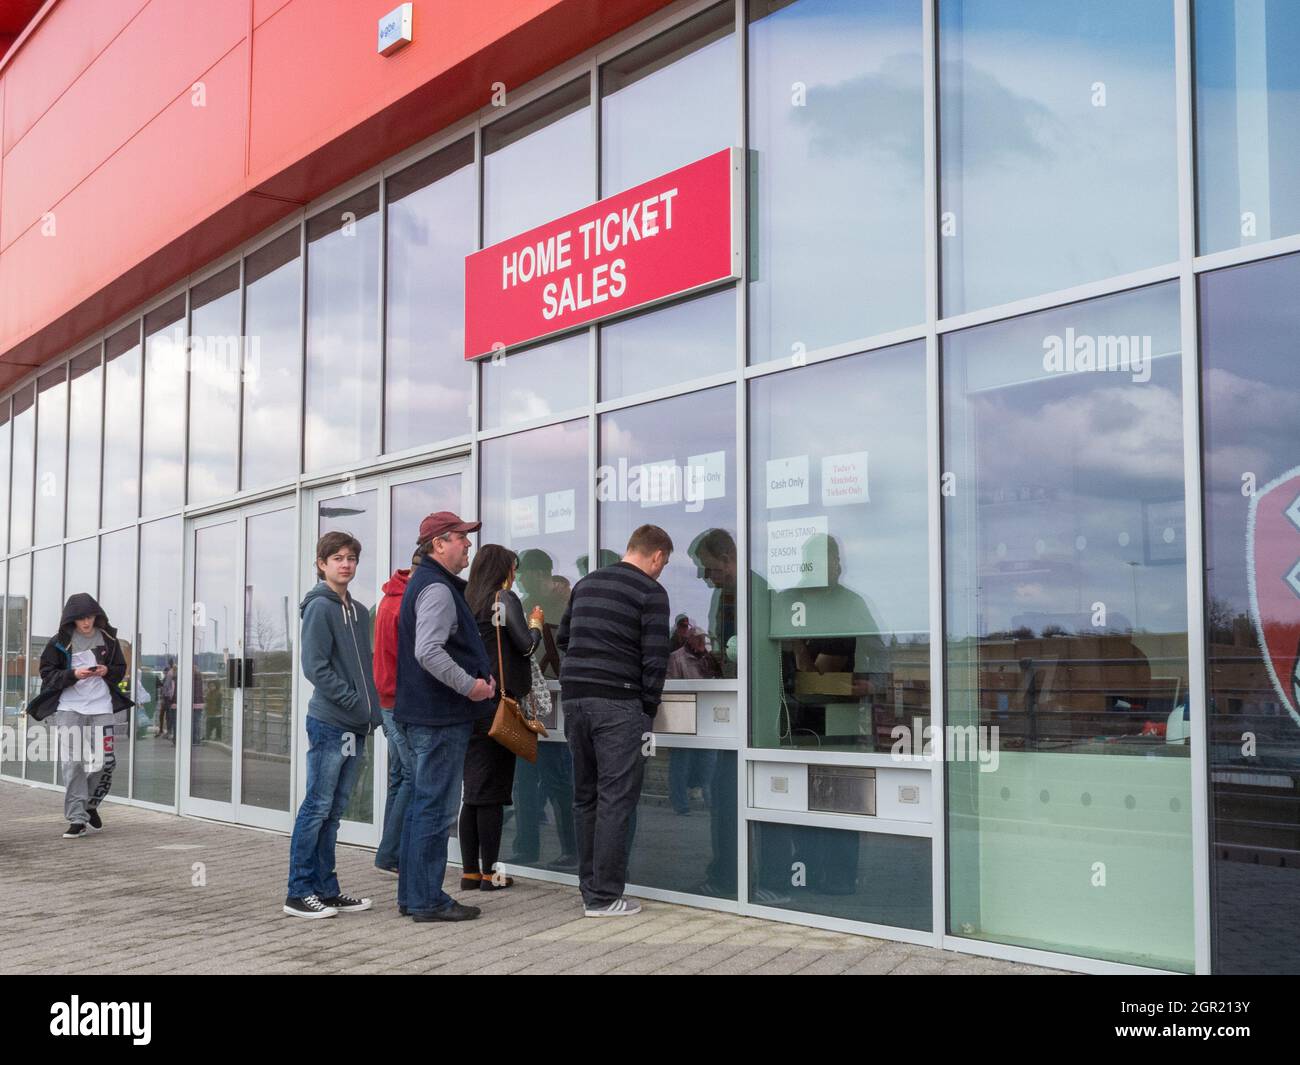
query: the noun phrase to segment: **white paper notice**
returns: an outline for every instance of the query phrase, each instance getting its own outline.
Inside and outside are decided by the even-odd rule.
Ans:
[[[768,509],[805,505],[809,502],[809,457],[805,455],[786,458],[768,460],[766,466],[767,488],[767,505]]]
[[[770,590],[776,591],[799,587],[825,587],[828,582],[828,520],[825,515],[807,518],[768,522],[767,578]]]
[[[547,493],[545,497],[545,532],[548,534],[573,531],[575,527],[575,490],[564,490],[563,491]]]
[[[687,457],[685,499],[689,502],[700,502],[705,500],[726,497],[726,451],[715,452]]]
[[[868,481],[868,452],[862,451],[825,457],[822,461],[822,472],[821,485],[823,506],[833,506],[869,502]]]
[[[510,522],[512,538],[534,537],[540,534],[539,511],[539,503],[537,494],[531,496],[512,499],[510,505]]]
[[[642,507],[652,507],[672,504],[681,501],[680,471],[673,458],[644,464],[640,467],[639,482],[640,503]]]

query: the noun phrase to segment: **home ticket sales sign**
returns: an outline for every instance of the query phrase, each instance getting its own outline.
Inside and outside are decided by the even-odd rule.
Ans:
[[[741,265],[741,187],[743,154],[731,147],[466,257],[465,358],[471,359],[553,335],[738,278]]]

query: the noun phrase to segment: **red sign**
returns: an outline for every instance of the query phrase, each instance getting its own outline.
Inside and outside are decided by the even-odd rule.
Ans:
[[[1248,518],[1247,549],[1250,608],[1263,656],[1275,690],[1292,719],[1300,725],[1300,466],[1262,487],[1252,496]]]
[[[740,277],[741,150],[726,149],[466,257],[465,357],[469,359],[549,336]]]

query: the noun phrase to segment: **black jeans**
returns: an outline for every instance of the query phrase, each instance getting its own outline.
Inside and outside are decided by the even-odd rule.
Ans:
[[[645,764],[644,746],[651,731],[651,719],[643,712],[640,700],[613,700],[601,698],[577,698],[563,701],[567,742],[572,754],[574,778],[574,811],[578,853],[580,890],[587,908],[603,907],[621,898],[626,882],[631,820],[640,796]]]

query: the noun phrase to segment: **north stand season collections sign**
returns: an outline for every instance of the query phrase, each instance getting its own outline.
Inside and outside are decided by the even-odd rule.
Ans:
[[[741,149],[728,148],[466,257],[465,359],[472,359],[557,334],[739,278],[741,263],[741,182],[744,173]]]

